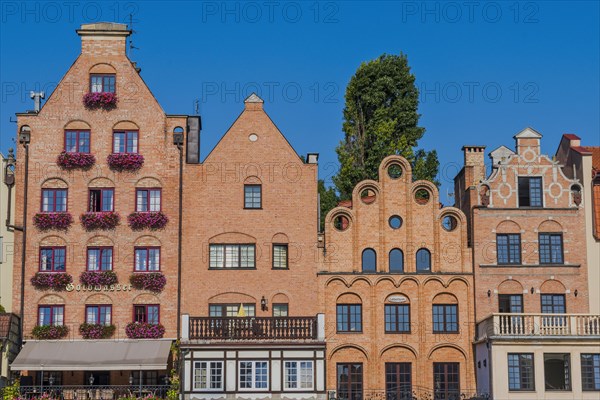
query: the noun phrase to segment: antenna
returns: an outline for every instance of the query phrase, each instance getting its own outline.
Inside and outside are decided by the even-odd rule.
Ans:
[[[199,99],[195,99],[194,104],[194,115],[199,115]]]
[[[447,193],[447,197],[448,199],[453,200],[455,199],[455,194],[454,192],[450,192],[449,189],[446,189]]]
[[[129,13],[129,29],[131,30],[131,34],[129,37],[128,56],[131,60],[132,56],[132,52],[134,49],[138,50],[140,49],[133,45],[133,40],[132,42],[133,34],[137,33],[133,28],[133,13]]]

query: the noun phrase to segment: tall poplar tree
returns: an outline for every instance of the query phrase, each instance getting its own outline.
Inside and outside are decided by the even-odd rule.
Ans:
[[[361,64],[346,88],[343,129],[345,136],[336,149],[340,168],[333,180],[341,200],[350,198],[355,185],[365,179],[377,179],[379,165],[386,156],[394,154],[406,157],[413,166],[413,179],[426,179],[435,182],[439,164],[435,150],[429,152],[416,148],[426,129],[418,125],[420,115],[418,112],[419,94],[405,54],[391,55],[383,54],[377,59]]]

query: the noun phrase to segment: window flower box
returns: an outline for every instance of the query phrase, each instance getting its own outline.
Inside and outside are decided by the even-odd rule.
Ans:
[[[120,172],[126,171],[133,172],[137,171],[143,166],[144,162],[144,158],[141,154],[133,153],[112,153],[107,158],[107,162],[110,168],[115,171]]]
[[[68,212],[42,212],[34,215],[33,220],[34,225],[41,231],[54,230],[67,230],[73,222],[73,216]]]
[[[115,93],[105,92],[97,92],[95,93],[86,93],[83,97],[83,103],[86,108],[90,110],[101,109],[108,111],[113,109],[117,106],[118,99]]]
[[[93,324],[84,323],[79,326],[79,331],[81,335],[84,339],[106,339],[111,337],[114,333],[116,329],[115,325]]]
[[[96,160],[94,155],[89,153],[73,152],[68,152],[62,151],[57,159],[57,165],[63,169],[67,170],[78,169],[86,170],[91,168],[95,164]]]
[[[165,332],[164,326],[160,324],[152,324],[144,322],[132,322],[127,325],[125,330],[128,338],[133,339],[157,339],[162,338]]]
[[[113,229],[119,225],[120,221],[120,216],[117,212],[111,211],[104,212],[86,212],[80,216],[80,220],[84,228],[89,231],[94,230],[108,230]]]
[[[157,212],[137,212],[131,213],[128,217],[128,222],[131,229],[136,231],[146,229],[159,230],[165,227],[169,220],[167,216],[163,212],[159,211]]]
[[[39,290],[46,290],[51,289],[55,291],[62,291],[66,289],[66,286],[72,283],[73,279],[71,275],[67,273],[63,272],[56,273],[52,272],[37,272],[30,280],[32,286]]]
[[[86,271],[81,274],[80,279],[81,283],[88,286],[106,286],[113,285],[118,283],[118,279],[116,273],[113,271]]]
[[[161,292],[164,288],[166,284],[166,277],[162,273],[158,272],[143,272],[139,273],[135,273],[130,276],[130,282],[133,288],[140,290],[148,290],[156,293]]]
[[[36,325],[32,330],[31,334],[35,339],[42,340],[54,340],[63,338],[67,336],[69,332],[68,326],[62,325]]]

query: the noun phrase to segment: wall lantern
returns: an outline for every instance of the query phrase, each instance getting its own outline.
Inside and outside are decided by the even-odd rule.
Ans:
[[[262,311],[266,311],[267,309],[267,301],[265,297],[263,296],[262,295],[261,302],[261,309]]]
[[[487,294],[488,297],[491,297],[491,290],[488,289]]]

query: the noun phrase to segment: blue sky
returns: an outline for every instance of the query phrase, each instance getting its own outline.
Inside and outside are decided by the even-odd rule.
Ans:
[[[198,98],[203,122],[201,149],[205,157],[241,111],[243,98],[254,90],[265,99],[265,109],[299,153],[320,152],[320,175],[327,180],[337,169],[335,147],[343,136],[341,129],[345,86],[360,63],[386,53],[406,53],[421,92],[420,123],[427,131],[419,146],[439,151],[442,200],[450,204],[451,179],[462,165],[462,144],[486,144],[488,152],[503,144],[513,147],[513,135],[529,125],[543,134],[543,152],[554,154],[562,133],[578,133],[584,145],[600,145],[600,10],[598,2],[424,2],[418,1],[388,2],[313,1],[301,2],[264,1],[232,2],[211,1],[197,2],[38,2],[2,1],[0,33],[0,151],[5,152],[15,134],[14,113],[34,108],[28,91],[43,89],[49,94],[80,52],[80,43],[75,31],[82,23],[105,21],[129,22],[129,13],[134,13],[133,59],[142,67],[142,76],[168,114],[192,114]]]

